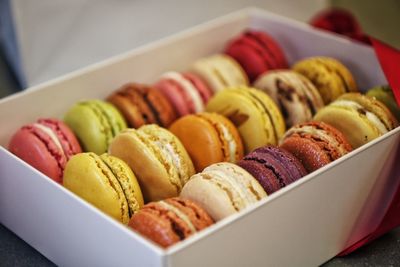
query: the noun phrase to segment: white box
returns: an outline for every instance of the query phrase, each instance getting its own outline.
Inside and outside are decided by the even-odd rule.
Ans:
[[[196,59],[221,51],[228,40],[246,28],[261,29],[274,36],[283,47],[291,64],[301,58],[317,55],[332,56],[344,62],[354,74],[360,87],[364,90],[375,85],[387,83],[371,48],[313,29],[309,26],[257,9],[250,8],[226,16],[165,39],[38,86],[0,101],[0,222],[10,229],[56,264],[64,266],[295,266],[314,266],[324,262],[367,234],[378,225],[399,183],[398,172],[394,161],[400,157],[399,141],[400,127],[394,130],[296,182],[263,200],[253,207],[223,220],[194,236],[166,250],[162,249],[105,215],[11,154],[6,149],[11,134],[24,124],[34,121],[38,118],[51,116],[61,118],[68,108],[78,100],[92,98],[103,98],[123,84],[131,81],[152,83],[163,72],[169,70],[186,70]]]

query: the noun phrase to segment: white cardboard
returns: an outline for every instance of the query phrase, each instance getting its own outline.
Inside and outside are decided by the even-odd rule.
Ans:
[[[247,9],[194,28],[182,33],[44,84],[0,101],[0,178],[0,222],[13,231],[55,263],[64,266],[126,266],[136,264],[142,266],[309,266],[321,264],[366,234],[378,225],[399,182],[394,162],[399,156],[399,128],[313,173],[267,198],[251,208],[228,218],[192,237],[166,250],[161,249],[100,212],[9,153],[5,148],[12,133],[22,125],[41,117],[55,116],[61,118],[65,111],[76,101],[87,98],[103,98],[116,88],[129,81],[152,82],[165,70],[186,70],[195,59],[221,51],[227,40],[247,27],[265,30],[278,39],[287,53],[291,63],[303,57],[315,55],[330,55],[342,60],[355,75],[362,89],[386,82],[372,50],[368,47],[351,42],[292,21],[257,9]]]

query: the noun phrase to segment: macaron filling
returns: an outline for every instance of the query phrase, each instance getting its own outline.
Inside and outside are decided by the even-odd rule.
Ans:
[[[123,223],[127,223],[127,221],[124,221],[125,214],[130,214],[127,200],[120,183],[110,167],[106,164],[106,162],[101,159],[98,155],[92,152],[88,152],[88,156],[92,158],[95,163],[101,171],[106,178],[111,187],[113,188],[118,198],[121,202],[120,211],[121,216],[122,216],[121,220]],[[127,220],[129,220],[129,216],[127,216]]]
[[[176,216],[180,219],[185,223],[186,223],[192,234],[197,232],[197,231],[195,227],[187,215],[185,214],[176,207],[164,201],[159,201],[158,203],[163,207],[169,211],[170,211],[176,214]]]
[[[274,121],[272,115],[267,107],[264,103],[265,102],[261,101],[255,94],[253,94],[249,89],[248,92],[252,97],[251,96],[251,101],[258,107],[259,107],[262,112],[267,115],[267,116],[273,127],[271,128],[273,128],[272,132],[274,137],[274,143],[277,143],[279,139],[278,136],[277,130],[276,130]],[[268,124],[265,120],[265,116],[262,116],[264,123],[263,122],[265,131],[267,134],[271,132],[271,130],[268,126]]]
[[[215,69],[218,69],[221,74],[225,79],[225,84],[228,86],[247,85],[247,81],[246,77],[241,68],[241,67],[234,59],[227,55],[222,55],[224,56],[220,56],[221,61],[215,61]]]
[[[85,102],[80,104],[83,105],[89,108],[95,115],[98,119],[100,123],[101,127],[99,130],[103,133],[105,134],[106,138],[105,143],[106,141],[106,147],[108,147],[109,143],[113,137],[114,133],[109,121],[108,117],[106,113],[101,107],[101,106],[93,102]]]
[[[152,136],[142,131],[138,130],[128,130],[137,136],[152,152],[152,153],[165,168],[168,174],[171,178],[171,182],[176,188],[178,192],[179,192],[183,185],[185,180],[185,174],[182,161],[183,161],[176,150],[171,144],[167,143],[163,140],[156,139]]]
[[[196,113],[204,110],[204,107],[202,99],[199,93],[193,84],[189,81],[184,78],[180,73],[174,72],[168,72],[164,74],[163,74],[161,78],[169,79],[174,81],[180,85],[184,90],[184,93],[187,94],[194,105],[194,110]]]
[[[59,139],[52,129],[48,127],[38,123],[34,123],[32,126],[46,133],[57,147],[64,158],[66,158],[66,154]]]
[[[116,178],[116,179],[119,183],[123,191],[127,201],[128,207],[129,217],[131,217],[135,212],[136,211],[140,209],[139,204],[134,194],[133,189],[129,184],[129,179],[126,173],[126,171],[124,167],[117,162],[111,157],[106,155],[107,154],[102,154],[104,155],[100,156],[101,160],[105,163],[112,172]]]
[[[249,204],[254,203],[262,197],[255,193],[258,191],[252,189],[251,186],[247,186],[240,175],[231,172],[227,172],[222,169],[221,170],[211,169],[206,168],[201,174],[204,178],[208,179],[217,186],[224,190],[228,196],[231,200],[236,212],[244,208]]]
[[[381,134],[387,133],[389,131],[385,125],[378,116],[371,112],[367,110],[362,106],[356,102],[349,100],[339,99],[341,100],[337,100],[331,104],[333,106],[345,108],[350,108],[357,111],[360,115],[364,116],[379,130]]]
[[[237,146],[236,141],[235,141],[233,136],[227,127],[221,123],[217,124],[216,125],[220,133],[222,133],[222,137],[228,144],[228,154],[229,162],[230,162],[234,163],[236,160],[237,150]]]
[[[178,174],[179,178],[183,185],[183,183],[186,173],[183,168],[183,161],[179,153],[173,145],[169,143],[167,143],[162,140],[156,140],[158,141],[154,141],[154,143],[160,150],[163,154],[164,157],[169,159],[169,160],[173,165],[175,167],[170,169],[172,170]]]

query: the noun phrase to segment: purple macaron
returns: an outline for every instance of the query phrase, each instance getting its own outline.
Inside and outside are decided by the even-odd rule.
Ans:
[[[305,169],[299,160],[290,153],[282,148],[273,146],[265,146],[256,149],[250,153],[237,163],[240,166],[245,169],[256,178],[268,195],[299,179],[307,174]]]

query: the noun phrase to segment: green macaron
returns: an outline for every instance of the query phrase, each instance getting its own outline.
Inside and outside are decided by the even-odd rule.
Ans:
[[[99,100],[89,100],[85,101],[79,102],[72,107],[66,114],[64,118],[65,123],[74,131],[80,142],[84,151],[93,152],[97,154],[101,154],[106,152],[111,141],[119,132],[127,127],[124,119],[117,109],[112,105],[106,102]]]

